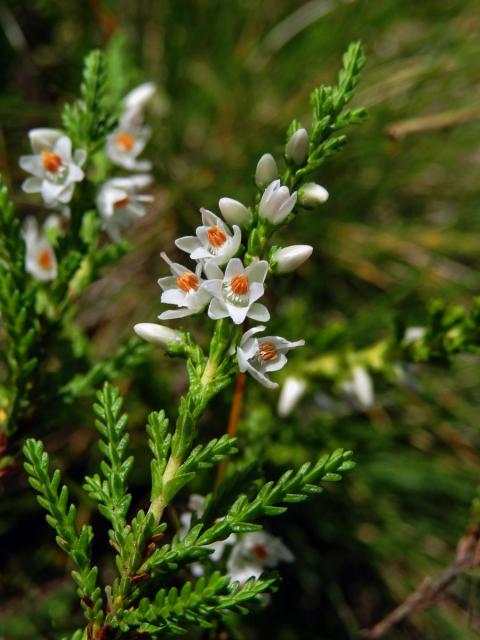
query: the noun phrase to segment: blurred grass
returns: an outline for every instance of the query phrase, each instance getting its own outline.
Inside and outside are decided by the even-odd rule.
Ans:
[[[264,0],[194,0],[182,2],[76,0],[61,4],[53,0],[2,2],[0,45],[0,168],[14,185],[22,214],[33,206],[21,192],[17,157],[27,149],[26,134],[30,127],[57,125],[59,106],[76,92],[83,55],[93,46],[105,46],[123,32],[129,64],[119,62],[114,77],[127,84],[149,78],[158,82],[160,95],[150,114],[156,131],[149,152],[155,164],[157,201],[150,214],[130,233],[135,250],[86,294],[80,318],[102,353],[109,353],[136,321],[154,320],[160,309],[156,278],[163,274],[159,250],[173,252],[173,239],[194,226],[200,205],[215,210],[218,198],[227,195],[248,202],[256,159],[266,151],[281,153],[286,126],[294,116],[308,125],[308,94],[317,84],[334,81],[342,51],[351,40],[362,39],[369,58],[355,103],[369,107],[369,121],[351,133],[348,148],[323,168],[319,180],[330,190],[330,201],[319,210],[303,216],[282,237],[283,243],[310,242],[315,248],[313,259],[296,275],[276,285],[268,303],[275,306],[273,329],[293,338],[305,336],[308,346],[292,359],[292,365],[330,349],[327,336],[334,321],[340,328],[335,348],[362,348],[390,334],[396,315],[412,326],[426,321],[425,305],[433,296],[465,305],[478,290],[480,87],[480,9],[476,1],[444,0],[404,1]],[[459,358],[449,372],[424,367],[420,372],[420,394],[376,378],[377,406],[367,414],[332,415],[311,397],[291,419],[281,424],[274,411],[275,400],[250,384],[240,438],[247,456],[265,455],[272,476],[328,447],[353,447],[359,465],[345,483],[307,507],[296,506],[289,517],[267,526],[284,537],[299,559],[294,566],[280,567],[285,581],[269,608],[235,627],[233,637],[338,640],[357,637],[359,628],[373,623],[410,593],[426,575],[435,575],[448,563],[468,521],[468,508],[478,483],[478,358]],[[0,527],[12,552],[2,560],[0,634],[7,638],[60,637],[51,620],[68,620],[71,592],[56,587],[42,618],[24,598],[31,588],[37,605],[43,604],[42,586],[62,577],[66,567],[32,501],[21,479],[0,498],[15,513],[16,535],[6,523]],[[467,575],[438,608],[418,615],[390,636],[394,639],[467,639],[474,636],[478,605],[476,575]],[[149,408],[163,405],[171,411],[183,383],[183,369],[159,355],[129,384],[134,449],[140,461],[133,482],[139,503],[144,492],[142,419]],[[81,412],[65,434],[51,436],[48,445],[76,481],[96,460],[89,452],[94,436]],[[223,432],[229,404],[226,396],[208,416],[209,432]],[[209,339],[196,319],[186,323],[202,341]],[[315,393],[332,393],[330,383],[319,383]],[[24,38],[12,37],[12,19]],[[39,534],[32,541],[27,532],[35,529]],[[465,611],[473,610],[473,624]]]

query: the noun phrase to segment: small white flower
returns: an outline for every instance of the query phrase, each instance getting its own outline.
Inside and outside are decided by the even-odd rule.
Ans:
[[[159,345],[167,349],[172,345],[183,343],[183,337],[180,332],[165,326],[155,323],[137,323],[133,328],[136,334],[143,339],[154,344]]]
[[[180,238],[175,241],[176,246],[182,250],[188,253],[193,260],[210,261],[218,265],[223,265],[238,252],[241,241],[241,232],[239,226],[233,225],[233,235],[225,223],[217,216],[208,210],[201,208],[202,219],[203,225],[196,228],[196,236],[187,236]]]
[[[309,144],[309,139],[308,134],[305,128],[300,128],[290,138],[286,146],[285,152],[287,157],[292,160],[297,165],[303,165],[308,156]]]
[[[272,155],[267,153],[262,155],[256,167],[255,180],[256,184],[260,189],[265,187],[278,177],[279,174],[277,165]]]
[[[131,124],[120,124],[119,128],[108,136],[106,149],[107,155],[113,163],[128,170],[137,171],[149,171],[151,168],[151,163],[146,160],[138,160],[138,156],[142,153],[151,135],[151,131],[149,127]]]
[[[126,95],[123,101],[124,111],[121,117],[120,122],[121,126],[140,125],[143,121],[143,117],[145,108],[152,98],[156,90],[156,85],[152,82],[146,82],[136,87]]]
[[[181,540],[186,536],[190,529],[192,524],[192,517],[194,513],[197,518],[202,518],[204,511],[205,498],[198,494],[192,494],[189,498],[188,506],[189,511],[183,513],[180,517],[180,521],[179,536]],[[225,540],[219,541],[206,546],[206,548],[211,549],[212,553],[208,557],[211,561],[216,562],[220,561],[227,546],[235,544],[237,538],[235,534],[230,534]],[[198,561],[190,565],[191,573],[197,577],[203,575],[204,571],[202,564]]]
[[[322,186],[316,183],[310,182],[312,183],[307,183],[300,188],[298,193],[299,203],[306,208],[314,208],[326,202],[329,197],[328,191]]]
[[[246,582],[250,577],[259,578],[265,569],[271,569],[277,566],[280,561],[291,562],[295,559],[292,553],[280,539],[264,531],[259,531],[245,534],[238,536],[238,541],[234,546],[227,563],[227,572],[233,580],[242,583]]]
[[[243,335],[237,350],[237,359],[240,371],[244,372],[248,371],[252,377],[256,379],[259,383],[268,388],[277,388],[278,384],[271,381],[266,374],[272,372],[280,370],[286,364],[287,360],[286,353],[291,349],[305,345],[304,339],[294,342],[290,342],[281,337],[275,336],[255,337],[255,334],[265,331],[265,326],[258,326],[250,329]]]
[[[72,141],[60,131],[52,129],[34,129],[29,134],[30,140],[34,154],[21,157],[19,163],[22,169],[34,175],[23,181],[22,188],[26,193],[41,193],[46,206],[54,206],[58,204],[66,204],[71,200],[76,182],[80,181],[85,177],[81,167],[85,163],[86,155],[84,150],[78,149],[72,154]]]
[[[54,250],[45,234],[45,224],[41,231],[40,231],[36,220],[32,217],[28,217],[23,225],[22,232],[26,245],[25,266],[25,270],[32,275],[34,279],[45,282],[54,280],[57,276],[57,262]]]
[[[402,343],[405,346],[409,346],[418,340],[424,337],[426,331],[426,327],[416,326],[406,328]]]
[[[217,265],[207,262],[204,267],[208,280],[205,286],[213,297],[208,310],[209,317],[215,320],[230,316],[235,324],[241,324],[247,317],[264,322],[269,320],[270,314],[265,306],[255,301],[264,295],[264,282],[268,269],[268,263],[264,261],[257,261],[245,268],[240,258],[233,258],[229,261],[224,274]]]
[[[284,418],[291,414],[294,410],[304,395],[307,387],[306,381],[302,379],[294,377],[288,377],[283,384],[279,398],[277,407],[277,411],[280,417]]]
[[[280,274],[288,273],[294,271],[310,257],[313,251],[313,247],[309,245],[294,245],[277,250],[272,256],[272,260],[276,263],[275,271]]]
[[[161,302],[163,303],[176,305],[179,309],[166,311],[159,315],[159,320],[165,320],[184,317],[202,312],[213,297],[206,287],[206,281],[201,278],[202,265],[199,262],[195,273],[182,265],[172,262],[165,253],[161,253],[162,258],[169,264],[172,275],[158,279],[158,283],[162,289]]]
[[[121,237],[121,230],[130,226],[133,221],[144,216],[146,212],[145,203],[153,202],[153,196],[137,193],[152,183],[152,178],[148,175],[135,175],[124,178],[112,178],[103,184],[97,196],[96,202],[98,210],[103,221],[103,227],[113,241],[118,242]]]
[[[290,194],[288,187],[281,185],[280,180],[275,180],[269,184],[262,197],[259,206],[259,215],[273,224],[278,225],[282,223],[292,211],[295,205],[297,197],[296,191]]]
[[[244,225],[250,222],[251,214],[245,205],[235,199],[224,197],[219,200],[219,207],[223,217],[230,224]]]
[[[363,366],[358,365],[353,368],[352,377],[341,384],[341,388],[343,391],[356,407],[364,410],[370,408],[374,403],[374,390],[371,377],[368,372]]]

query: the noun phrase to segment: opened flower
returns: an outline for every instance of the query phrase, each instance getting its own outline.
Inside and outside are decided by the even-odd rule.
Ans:
[[[233,225],[233,235],[225,223],[217,216],[210,211],[205,209],[201,209],[203,224],[196,229],[196,236],[187,236],[177,239],[175,243],[178,248],[188,253],[193,260],[210,261],[218,265],[223,265],[238,252],[241,241],[241,232],[238,226]]]
[[[234,546],[227,563],[227,571],[233,581],[237,581],[242,584],[252,577],[259,578],[265,569],[271,569],[277,566],[280,561],[291,562],[295,559],[292,553],[280,539],[264,531],[257,531],[238,536],[238,541]]]
[[[35,279],[39,281],[45,282],[54,280],[57,276],[57,262],[54,250],[46,235],[45,231],[53,225],[53,216],[50,216],[41,231],[37,222],[32,216],[26,219],[22,229],[22,234],[26,244],[25,265],[25,270]]]
[[[138,160],[138,156],[142,153],[151,135],[151,129],[146,126],[134,125],[129,123],[123,127],[121,123],[119,128],[107,137],[107,155],[113,163],[126,169],[134,171],[149,171],[151,167],[151,162],[147,160]]]
[[[136,175],[124,178],[114,178],[103,184],[98,194],[96,202],[98,210],[103,221],[103,227],[114,242],[119,242],[121,235],[121,230],[130,226],[135,220],[144,216],[146,212],[145,204],[154,200],[153,196],[138,193],[152,182],[151,175]]]
[[[162,258],[169,264],[172,275],[158,279],[158,283],[162,289],[161,302],[176,305],[179,309],[166,311],[159,315],[159,320],[164,320],[184,317],[199,313],[205,308],[212,298],[212,294],[206,289],[206,281],[200,278],[202,267],[199,262],[195,273],[182,265],[171,261],[165,253],[161,253]]]
[[[259,215],[267,220],[274,225],[278,225],[284,222],[284,221],[294,208],[298,194],[294,191],[291,195],[287,186],[281,186],[280,180],[273,180],[265,190],[259,205]]]
[[[261,384],[268,388],[275,388],[279,385],[271,381],[266,374],[280,370],[286,364],[287,360],[286,353],[291,349],[305,345],[304,339],[294,342],[290,342],[280,337],[276,336],[256,337],[256,334],[265,331],[265,326],[256,326],[245,332],[237,349],[237,356],[240,372],[247,372]]]
[[[86,155],[85,151],[78,149],[72,154],[72,141],[60,131],[53,129],[34,129],[28,134],[34,154],[21,157],[19,163],[22,169],[34,175],[26,179],[22,185],[22,189],[27,193],[41,193],[46,206],[53,206],[57,204],[66,204],[71,200],[76,182],[80,182],[84,177],[84,173],[81,168],[85,161]]]
[[[205,270],[208,280],[205,286],[213,297],[208,310],[209,317],[215,320],[230,317],[235,324],[240,324],[248,317],[254,320],[267,322],[271,316],[264,305],[256,302],[264,293],[264,282],[268,269],[268,261],[257,261],[245,268],[240,258],[233,258],[229,261],[224,274],[218,266],[210,262],[206,263]]]

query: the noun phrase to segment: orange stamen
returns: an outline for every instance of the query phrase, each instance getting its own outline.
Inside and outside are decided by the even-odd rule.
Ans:
[[[230,281],[230,289],[234,294],[243,296],[248,294],[249,288],[249,280],[247,274],[243,273],[243,274],[233,276]]]
[[[50,251],[47,249],[45,249],[39,253],[38,256],[37,260],[39,265],[42,269],[48,269],[52,268],[53,264],[53,258]]]
[[[276,360],[278,357],[278,352],[275,346],[272,342],[260,342],[258,352],[259,356],[262,360],[267,362]]]
[[[181,277],[177,278],[176,283],[179,288],[186,293],[188,293],[192,290],[197,290],[199,282],[198,277],[191,273],[185,272]]]
[[[132,150],[135,143],[135,139],[132,135],[125,133],[119,133],[116,137],[116,143],[123,151],[128,152]]]
[[[226,234],[217,226],[213,226],[208,229],[207,234],[209,242],[212,246],[217,248],[221,246],[226,242],[227,238]]]
[[[257,544],[258,545],[254,545],[251,549],[251,553],[260,560],[264,560],[268,557],[268,553],[263,545]]]
[[[114,202],[114,208],[118,209],[119,208],[123,208],[128,205],[129,201],[129,197],[127,196],[125,196],[125,197]]]
[[[60,156],[45,148],[41,153],[42,162],[44,167],[47,172],[55,174],[61,168],[62,164],[62,160]]]

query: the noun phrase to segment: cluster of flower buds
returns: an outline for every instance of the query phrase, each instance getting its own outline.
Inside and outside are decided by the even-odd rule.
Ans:
[[[285,224],[298,202],[298,193],[280,182],[276,161],[269,153],[259,159],[255,177],[256,184],[263,192],[257,206],[250,208],[232,198],[224,197],[219,200],[218,206],[222,217],[206,209],[201,209],[201,224],[195,229],[195,235],[181,237],[175,241],[176,246],[197,263],[192,269],[170,260],[165,253],[161,254],[170,269],[171,275],[158,279],[162,290],[161,302],[176,307],[159,314],[160,320],[176,319],[204,312],[213,320],[230,319],[234,325],[243,325],[248,320],[264,323],[270,320],[270,312],[261,301],[265,292],[265,281],[269,273],[285,274],[296,269],[309,258],[314,248],[308,245],[295,245],[274,250],[268,261],[263,256],[266,251],[266,242],[275,229]],[[230,355],[236,354],[240,372],[247,372],[265,387],[274,388],[279,385],[269,379],[268,374],[279,370],[286,364],[288,351],[304,344],[303,340],[291,342],[279,336],[259,336],[267,327],[257,326],[247,330],[240,339],[231,346]],[[151,342],[162,345],[168,350],[182,340],[180,332],[174,336],[162,326],[149,323],[139,323],[133,328],[139,336]],[[287,145],[286,156],[299,165],[308,157],[308,133],[303,129],[296,132]],[[323,203],[329,195],[319,184],[314,186],[323,193],[317,199]],[[252,247],[258,252],[252,256]],[[257,245],[251,241],[256,238]]]
[[[61,227],[61,221],[69,218],[70,210],[68,206],[72,199],[76,184],[84,179],[84,167],[87,157],[86,151],[82,149],[72,150],[72,141],[60,129],[36,128],[28,133],[33,154],[20,157],[19,165],[31,175],[22,183],[22,189],[29,194],[40,193],[46,208],[55,210],[60,214],[53,226]],[[125,97],[118,130],[109,136],[106,145],[106,153],[112,163],[129,170],[146,171],[151,168],[150,162],[137,160],[150,136],[150,128],[142,126],[144,109],[156,89],[154,83],[146,83],[136,88]],[[152,182],[150,175],[134,175],[110,180],[100,187],[97,199],[97,207],[105,229],[114,241],[118,241],[120,230],[145,213],[145,202],[152,201],[150,196],[141,195],[140,191]],[[47,231],[52,227],[52,215],[41,228],[33,218],[26,219],[23,233],[27,248],[25,269],[38,281],[47,281],[55,279],[57,274],[57,263],[53,246],[49,239]]]

